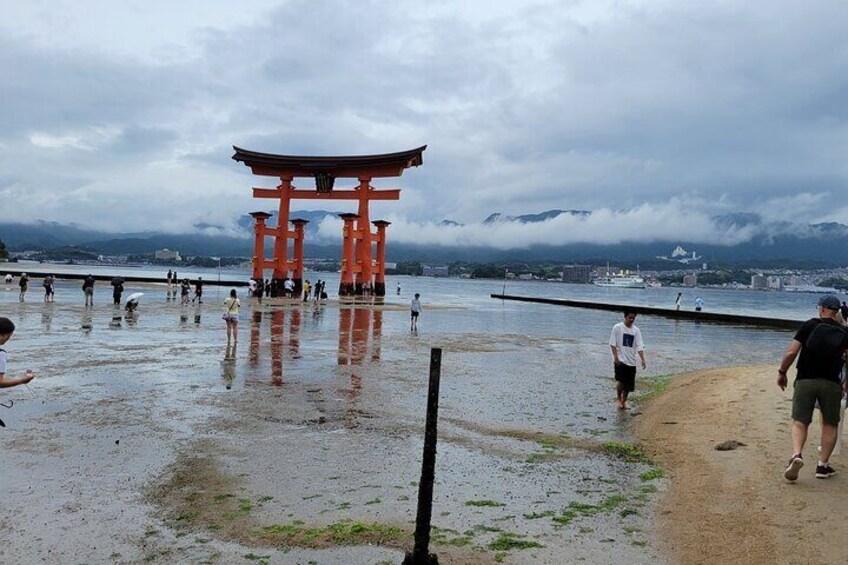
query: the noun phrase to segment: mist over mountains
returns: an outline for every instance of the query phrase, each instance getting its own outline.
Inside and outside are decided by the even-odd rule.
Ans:
[[[668,256],[677,244],[696,253],[707,262],[815,261],[831,265],[848,265],[848,226],[838,223],[799,224],[766,221],[756,213],[742,212],[709,217],[707,221],[717,235],[705,238],[702,231],[694,234],[680,228],[680,238],[647,235],[637,226],[621,241],[605,241],[606,234],[595,237],[603,211],[553,209],[538,213],[512,216],[492,212],[478,224],[464,224],[446,219],[439,223],[417,224],[400,220],[390,225],[387,257],[389,261],[416,260],[434,262],[467,261],[471,262],[516,261],[602,262],[607,260],[629,263],[650,261],[659,256]],[[195,225],[196,233],[172,234],[154,231],[123,233],[110,233],[90,230],[80,225],[41,221],[32,224],[0,223],[0,237],[11,251],[53,248],[70,245],[82,246],[104,255],[142,254],[168,247],[185,255],[248,256],[252,253],[253,220],[248,214],[237,218],[234,227],[199,223]],[[291,217],[309,220],[305,250],[309,258],[338,258],[341,250],[341,222],[334,211],[293,211]],[[572,230],[574,242],[564,241],[562,230]],[[628,218],[623,216],[610,221],[626,222]]]

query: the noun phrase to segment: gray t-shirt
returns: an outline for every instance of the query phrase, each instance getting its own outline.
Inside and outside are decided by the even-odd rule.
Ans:
[[[4,350],[0,349],[0,373],[6,373],[7,355],[7,354]]]

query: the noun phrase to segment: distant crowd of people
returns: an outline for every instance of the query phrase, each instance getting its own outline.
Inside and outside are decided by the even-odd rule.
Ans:
[[[319,279],[313,284],[308,278],[299,286],[290,276],[284,279],[253,279],[249,281],[248,296],[261,302],[263,298],[284,298],[294,300],[313,301],[317,304],[327,299],[326,281]],[[176,270],[169,269],[166,275],[166,301],[176,300],[179,293],[181,305],[203,304],[204,279],[200,276],[192,282],[187,276],[180,279]],[[232,289],[224,300],[222,317],[226,325],[228,346],[238,342],[238,326],[241,303],[236,289]],[[97,280],[90,272],[83,280],[81,287],[86,308],[93,307]],[[26,383],[33,378],[32,372],[19,379],[6,378],[4,374],[5,352],[0,348],[0,387]],[[114,306],[122,305],[125,288],[125,277],[115,276],[110,281]],[[417,333],[419,317],[422,311],[420,294],[416,293],[410,304],[410,331]],[[50,303],[54,302],[56,277],[52,274],[43,276],[44,302]],[[137,292],[128,296],[124,305],[128,316],[135,315],[142,293]],[[9,320],[0,318],[0,345],[10,338],[15,325]],[[22,272],[18,281],[20,302],[24,302],[30,283],[30,276]],[[371,283],[365,282],[360,289],[363,296],[372,296],[375,289]],[[5,281],[8,287],[14,283],[14,275],[6,274]],[[396,289],[397,296],[401,294],[401,286],[398,282]]]
[[[696,312],[702,312],[704,305],[704,301],[702,297],[696,296],[694,303],[694,308]],[[683,293],[679,292],[676,298],[675,303],[675,308],[678,312],[681,308],[683,297]]]
[[[261,301],[263,298],[284,298],[291,299],[296,298],[304,301],[315,300],[326,300],[328,297],[326,290],[326,281],[318,280],[313,285],[309,279],[304,280],[298,296],[295,296],[296,292],[296,283],[292,278],[288,277],[281,281],[277,279],[250,279],[248,289],[248,295]]]

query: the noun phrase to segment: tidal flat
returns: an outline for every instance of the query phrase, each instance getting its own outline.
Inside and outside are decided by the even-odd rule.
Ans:
[[[166,299],[164,289],[149,284],[136,317],[108,303],[106,292],[94,308],[84,309],[76,285],[59,288],[56,304],[42,304],[37,293],[20,305],[15,291],[0,294],[1,311],[19,327],[9,344],[10,374],[32,367],[39,375],[30,386],[1,391],[15,406],[2,410],[0,473],[7,502],[0,511],[0,561],[22,563],[400,563],[412,543],[420,467],[430,347],[443,348],[439,436],[431,547],[444,563],[554,564],[566,561],[649,563],[663,562],[652,529],[656,503],[666,487],[663,472],[634,445],[628,426],[640,414],[638,397],[631,412],[615,410],[607,339],[615,314],[493,301],[440,307],[438,296],[429,295],[417,334],[410,333],[405,298],[389,297],[384,307],[329,303],[256,304],[243,299],[237,348],[228,349],[216,289],[208,290],[203,305],[182,306]],[[765,359],[784,345],[785,333],[747,328],[699,326],[646,317],[638,320],[648,343],[649,369],[639,377],[641,395],[655,394],[669,375],[686,370]]]

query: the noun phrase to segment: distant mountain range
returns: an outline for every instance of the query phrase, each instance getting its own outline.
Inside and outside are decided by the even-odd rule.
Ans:
[[[497,222],[509,222],[530,223],[541,222],[552,219],[564,214],[569,215],[582,217],[589,216],[592,212],[581,210],[564,210],[555,209],[535,214],[528,214],[516,216],[506,216],[499,213],[492,213],[482,222],[485,224],[491,224]]]
[[[606,261],[647,266],[658,256],[669,255],[678,244],[689,250],[695,250],[707,262],[746,262],[754,264],[779,261],[804,262],[835,266],[848,264],[848,226],[835,222],[805,225],[782,223],[765,224],[759,215],[751,213],[736,213],[712,218],[718,229],[756,228],[755,234],[749,241],[732,246],[712,245],[684,240],[604,245],[580,243],[556,246],[540,245],[520,249],[502,250],[485,247],[413,245],[388,242],[387,257],[389,261],[418,260],[428,262],[467,261],[471,262],[530,261],[592,262],[600,264]],[[173,234],[151,231],[127,233],[109,233],[87,229],[78,225],[41,221],[32,224],[0,223],[0,238],[11,251],[54,248],[71,245],[84,246],[106,255],[151,253],[155,250],[165,248],[179,250],[182,255],[237,256],[249,257],[252,252],[252,218],[245,214],[237,222],[240,231],[231,234],[222,226],[199,224],[194,227],[206,233]],[[336,212],[320,211],[294,211],[290,216],[309,220],[305,253],[310,258],[338,258],[341,252],[340,243],[316,243],[318,226],[325,217],[337,217]],[[532,223],[548,221],[561,215],[589,216],[590,210],[556,210],[509,217],[500,213],[492,213],[482,221],[485,225],[506,222]],[[460,227],[464,224],[445,219],[439,225]]]

